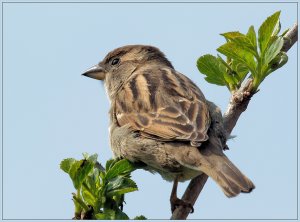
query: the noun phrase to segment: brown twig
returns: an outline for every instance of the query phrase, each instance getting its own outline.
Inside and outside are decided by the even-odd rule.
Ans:
[[[244,85],[241,88],[231,95],[231,98],[226,111],[223,116],[224,128],[226,132],[227,136],[229,136],[236,124],[241,114],[246,110],[251,98],[255,94],[252,90],[252,80],[248,79]],[[205,174],[203,174],[191,180],[182,198],[185,201],[190,203],[194,205],[204,186],[208,178]],[[298,24],[295,24],[285,35],[285,41],[283,46],[282,51],[287,52],[295,43],[298,39]],[[190,212],[190,209],[180,206],[173,212],[171,219],[186,219]]]
[[[282,51],[287,52],[295,43],[298,39],[298,25],[296,22],[291,29],[286,33],[284,37],[286,38],[286,42],[285,40],[284,44],[282,48]]]

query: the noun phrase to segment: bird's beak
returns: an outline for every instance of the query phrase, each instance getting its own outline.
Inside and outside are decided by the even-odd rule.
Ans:
[[[105,73],[106,73],[104,69],[98,64],[94,66],[85,71],[82,75],[92,78],[100,80],[103,80],[105,77]]]

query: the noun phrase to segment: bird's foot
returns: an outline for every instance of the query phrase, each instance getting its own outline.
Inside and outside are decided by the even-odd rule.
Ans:
[[[180,206],[187,207],[191,209],[190,213],[193,213],[194,211],[194,209],[191,203],[185,201],[176,197],[174,198],[173,198],[170,200],[171,204],[171,209],[172,213],[174,212],[176,208]]]

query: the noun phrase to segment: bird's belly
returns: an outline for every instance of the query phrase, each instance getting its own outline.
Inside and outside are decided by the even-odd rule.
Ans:
[[[175,178],[177,178],[179,182],[183,182],[189,180],[190,180],[203,173],[200,171],[193,170],[189,168],[183,167],[181,171],[179,172],[167,172],[164,170],[152,168],[153,167],[148,166],[147,168],[151,170],[148,170],[153,173],[153,171],[159,173],[162,177],[164,179],[167,181],[174,181]]]
[[[186,145],[189,149],[197,149],[194,147],[192,147],[188,144],[177,143],[171,142],[164,142],[146,138],[139,136],[131,131],[127,126],[120,127],[115,125],[111,127],[110,132],[110,136],[111,148],[115,156],[127,159],[133,162],[141,162],[146,164],[145,170],[152,172],[156,172],[160,174],[165,180],[169,181],[173,181],[177,177],[179,181],[184,181],[189,180],[201,174],[202,172],[182,165],[178,160],[178,154],[180,154],[180,150],[184,149]]]

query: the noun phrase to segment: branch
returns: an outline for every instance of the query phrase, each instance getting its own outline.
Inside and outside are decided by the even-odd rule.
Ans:
[[[238,90],[232,94],[227,110],[223,116],[224,128],[226,132],[227,136],[229,136],[236,124],[241,114],[246,110],[251,98],[255,93],[252,89],[252,80],[248,79],[244,85]],[[190,203],[194,205],[206,182],[209,176],[203,174],[191,180],[182,198],[185,201]],[[295,43],[298,39],[298,26],[296,23],[285,35],[285,41],[283,46],[282,51],[287,52]],[[190,212],[190,209],[182,206],[178,206],[173,213],[171,219],[186,219]]]
[[[182,195],[182,200],[186,202],[190,203],[194,206],[195,203],[207,180],[208,178],[209,177],[205,174],[202,174],[191,180],[183,196]],[[179,206],[180,207],[176,208],[172,215],[170,219],[186,219],[190,212],[191,211],[190,208]]]
[[[296,22],[291,29],[286,33],[284,37],[286,38],[286,39],[282,48],[283,53],[284,52],[287,52],[295,43],[298,39],[298,25]]]
[[[252,90],[252,79],[249,78],[243,86],[238,90],[232,94],[231,98],[226,111],[223,116],[223,122],[227,137],[228,138],[236,124],[241,114],[246,110],[251,98],[254,94]]]

